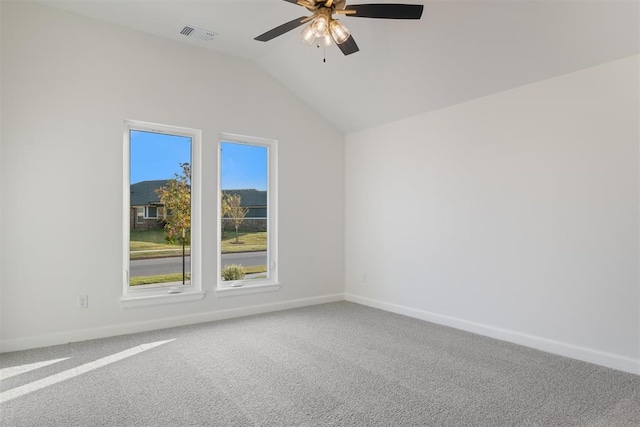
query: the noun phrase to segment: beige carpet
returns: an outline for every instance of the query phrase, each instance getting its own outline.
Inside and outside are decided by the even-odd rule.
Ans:
[[[8,400],[0,405],[0,426],[13,426],[521,426],[640,426],[640,377],[350,303],[341,302],[250,317],[0,355],[0,369],[64,358],[70,358],[2,380],[0,390]],[[140,345],[173,339],[152,348]],[[43,388],[28,392],[36,384]]]

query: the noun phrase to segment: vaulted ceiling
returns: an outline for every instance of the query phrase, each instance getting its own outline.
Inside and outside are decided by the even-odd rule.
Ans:
[[[424,3],[424,12],[420,21],[369,19],[342,17],[360,47],[359,52],[345,57],[335,45],[321,48],[303,43],[299,35],[301,27],[266,43],[255,41],[254,37],[287,21],[309,14],[307,10],[290,2],[281,0],[35,0],[40,3],[165,38],[253,61],[305,101],[320,114],[344,132],[351,132],[437,109],[544,79],[640,53],[640,3],[635,0],[436,0],[357,0],[346,3]],[[186,25],[218,33],[212,40],[205,41],[179,34]]]

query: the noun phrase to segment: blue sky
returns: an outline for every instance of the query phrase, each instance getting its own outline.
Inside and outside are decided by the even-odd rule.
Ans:
[[[139,131],[131,131],[130,156],[131,167],[130,168],[130,182],[133,184],[141,181],[167,179],[173,178],[176,173],[181,174],[180,163],[191,163],[191,154],[190,152],[191,138],[178,136]]]
[[[247,189],[266,190],[267,182],[267,147],[224,142],[221,145],[221,157],[220,161],[221,169],[221,189]]]
[[[169,179],[181,173],[180,163],[191,163],[190,138],[186,137],[139,131],[131,131],[130,158],[130,183],[135,183],[147,180]],[[267,147],[225,142],[221,143],[221,189],[249,189],[266,190],[267,182]]]

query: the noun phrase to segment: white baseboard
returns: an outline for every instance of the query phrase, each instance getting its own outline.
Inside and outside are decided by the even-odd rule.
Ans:
[[[510,342],[548,352],[635,374],[640,375],[640,361],[613,354],[539,337],[468,321],[347,293],[284,301],[275,303],[255,305],[245,307],[139,322],[97,328],[83,329],[39,336],[5,340],[0,340],[0,352],[16,351],[121,335],[233,318],[295,308],[345,300],[399,314]]]
[[[0,340],[0,353],[4,352],[17,351],[63,344],[68,343],[148,331],[239,317],[308,306],[344,300],[344,293],[284,301],[275,303],[255,305],[239,308],[200,313],[189,315],[116,325],[97,328],[83,329],[39,336],[5,340]]]
[[[617,355],[548,339],[490,326],[412,308],[346,293],[345,300],[356,303],[450,327],[533,348],[543,351],[631,373],[640,375],[640,361]]]

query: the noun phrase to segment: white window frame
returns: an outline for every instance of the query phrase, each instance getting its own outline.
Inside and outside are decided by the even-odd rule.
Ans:
[[[222,191],[220,178],[221,170],[220,156],[222,143],[226,142],[264,147],[267,148],[267,165],[268,169],[267,178],[267,237],[267,260],[269,272],[269,277],[265,279],[251,279],[235,282],[233,287],[223,282],[220,274],[221,270],[221,240],[219,235],[217,239],[217,270],[218,274],[215,294],[219,297],[232,296],[262,292],[276,291],[281,288],[278,279],[278,266],[277,262],[278,250],[278,221],[277,208],[278,204],[277,191],[277,161],[277,140],[223,133],[219,133],[218,150],[217,180],[218,184],[217,199],[217,231],[221,230],[222,219],[220,205]]]
[[[152,305],[201,300],[204,296],[202,281],[202,265],[201,261],[202,253],[202,213],[202,176],[201,172],[202,152],[202,134],[201,130],[130,120],[125,120],[124,124],[123,147],[123,163],[124,167],[123,192],[123,275],[122,297],[120,301],[123,308],[129,308]],[[130,258],[129,247],[130,217],[131,213],[130,204],[130,132],[133,130],[182,136],[191,138],[191,246],[190,250],[191,262],[191,271],[190,284],[177,286],[129,287]]]

